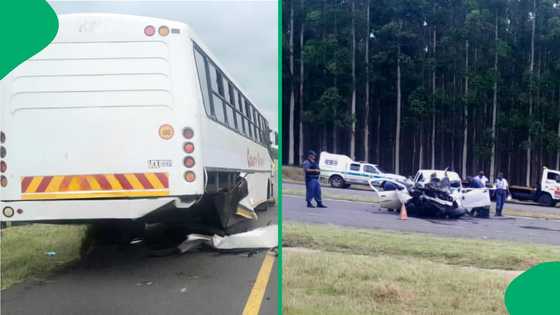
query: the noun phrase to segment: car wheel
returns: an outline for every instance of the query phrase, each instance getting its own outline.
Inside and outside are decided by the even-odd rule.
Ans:
[[[543,193],[538,199],[538,203],[545,206],[554,206],[555,203],[554,202],[552,198],[548,193]]]
[[[330,181],[331,186],[335,188],[343,188],[345,185],[345,183],[342,177],[337,175],[335,175],[331,177],[329,181]]]

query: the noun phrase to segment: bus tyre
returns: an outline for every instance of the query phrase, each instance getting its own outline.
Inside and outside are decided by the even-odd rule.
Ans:
[[[332,187],[337,188],[342,188],[346,185],[343,178],[342,177],[338,175],[333,175],[329,180],[330,183]]]
[[[551,207],[555,205],[555,203],[551,196],[547,193],[543,193],[538,199],[538,203],[545,206],[549,206]]]

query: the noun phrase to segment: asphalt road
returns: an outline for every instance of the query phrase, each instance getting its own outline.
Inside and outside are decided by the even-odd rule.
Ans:
[[[95,249],[87,258],[43,281],[31,280],[16,285],[1,292],[1,314],[19,314],[196,314],[241,314],[248,303],[250,293],[255,291],[255,282],[267,255],[272,256],[273,265],[271,272],[265,275],[270,277],[262,298],[256,299],[262,302],[259,314],[278,314],[278,285],[276,256],[267,251],[232,254],[218,253],[209,249],[162,257],[149,257],[147,248],[141,243],[123,248],[115,246],[103,246]],[[259,219],[255,226],[277,222],[277,212],[275,207],[265,212],[259,212]]]
[[[283,222],[298,222],[314,224],[329,224],[352,227],[391,230],[397,231],[426,233],[445,236],[479,239],[489,239],[560,245],[560,220],[547,220],[513,217],[483,219],[466,216],[458,220],[452,220],[417,218],[410,217],[405,221],[401,221],[396,213],[381,209],[369,203],[345,201],[326,200],[324,201],[328,208],[307,208],[304,197],[283,195]]]
[[[513,210],[526,211],[531,211],[545,213],[551,213],[560,214],[560,203],[555,207],[548,207],[528,202],[522,202],[514,200],[506,202],[505,207]],[[365,196],[371,196],[372,192],[368,190],[359,188],[360,189],[354,189],[351,187],[348,189],[342,189],[322,186],[321,188],[323,192],[330,192],[334,194],[339,194]],[[287,183],[283,183],[283,189],[305,189],[304,184]],[[492,205],[495,205],[494,201]]]

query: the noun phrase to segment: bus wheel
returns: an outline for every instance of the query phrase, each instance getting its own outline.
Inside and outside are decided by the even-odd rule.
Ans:
[[[332,187],[337,188],[343,188],[345,185],[345,183],[342,177],[338,175],[335,175],[331,177],[329,181]]]
[[[547,193],[543,193],[538,199],[538,203],[545,206],[551,206],[551,208],[555,204],[551,196]]]

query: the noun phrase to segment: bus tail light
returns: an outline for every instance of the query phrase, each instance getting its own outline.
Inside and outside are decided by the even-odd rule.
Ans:
[[[5,173],[7,169],[7,165],[5,161],[0,161],[0,173]]]
[[[195,173],[191,171],[187,171],[187,173],[186,171],[184,177],[187,182],[194,182],[196,178]]]
[[[158,30],[160,36],[164,37],[168,35],[170,31],[168,27],[166,26],[160,26]]]
[[[6,138],[5,134],[4,132],[0,132],[0,143],[3,144],[5,142]]]
[[[185,156],[184,163],[185,167],[190,168],[191,168],[195,165],[195,161],[193,157],[189,156],[187,156],[186,158]]]
[[[8,183],[7,177],[3,175],[1,176],[0,177],[0,186],[2,187],[6,187]]]
[[[149,25],[144,28],[144,34],[147,36],[153,36],[155,33],[155,27],[151,25]]]
[[[190,154],[194,152],[194,144],[190,142],[186,142],[188,143],[185,143],[183,148],[185,153],[186,153]]]
[[[183,129],[183,134],[184,138],[188,140],[192,139],[194,135],[194,131],[190,128],[188,127]]]

